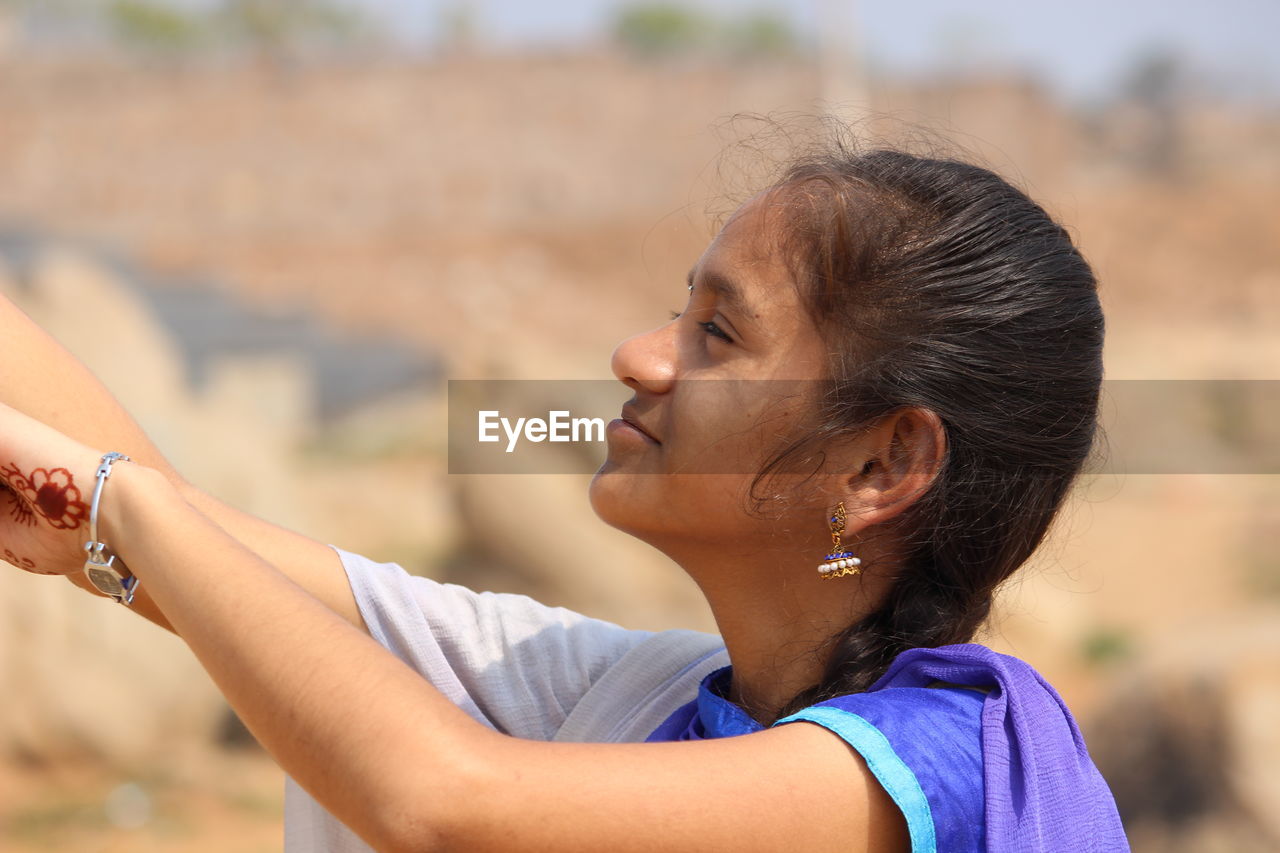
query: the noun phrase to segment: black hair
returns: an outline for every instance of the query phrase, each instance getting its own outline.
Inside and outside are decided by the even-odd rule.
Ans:
[[[768,461],[752,483],[752,493],[764,477],[828,440],[862,429],[901,407],[920,407],[936,414],[945,430],[946,453],[932,483],[889,525],[905,555],[886,594],[873,611],[831,638],[821,680],[794,697],[778,716],[835,696],[867,689],[903,650],[969,642],[990,613],[995,590],[1036,551],[1095,444],[1101,386],[1104,321],[1093,272],[1065,229],[1023,192],[989,169],[949,157],[920,156],[886,148],[860,150],[838,137],[791,160],[766,195],[782,205],[779,245],[792,268],[803,305],[832,353],[826,390],[816,409],[817,425]]]

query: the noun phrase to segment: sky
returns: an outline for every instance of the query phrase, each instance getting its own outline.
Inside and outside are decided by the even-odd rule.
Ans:
[[[841,5],[851,10],[863,53],[885,70],[915,75],[980,64],[1027,69],[1070,100],[1105,99],[1142,53],[1158,48],[1171,49],[1184,58],[1199,85],[1229,97],[1280,101],[1280,0],[1014,0],[685,0],[680,4],[723,16],[761,9],[780,12],[802,32],[813,34],[822,6]],[[395,30],[409,40],[429,44],[446,9],[468,6],[486,42],[498,46],[572,43],[603,35],[622,0],[340,0],[391,20]]]

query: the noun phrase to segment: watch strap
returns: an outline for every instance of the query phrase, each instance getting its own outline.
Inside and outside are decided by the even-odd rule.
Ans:
[[[92,498],[89,523],[90,539],[84,546],[87,556],[83,571],[95,588],[122,604],[131,605],[140,581],[134,576],[120,572],[124,565],[115,555],[108,552],[107,545],[98,538],[98,514],[104,486],[111,473],[112,465],[118,461],[133,461],[122,453],[111,452],[104,455],[96,472],[96,482]]]

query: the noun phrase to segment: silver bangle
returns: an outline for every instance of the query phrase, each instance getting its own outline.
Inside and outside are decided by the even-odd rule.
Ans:
[[[83,571],[95,587],[122,604],[131,605],[136,591],[140,583],[136,576],[125,577],[119,569],[124,568],[123,561],[118,562],[115,554],[106,554],[107,545],[98,539],[98,520],[100,503],[105,484],[111,473],[112,465],[118,461],[132,461],[129,456],[119,453],[111,452],[104,455],[96,473],[96,482],[91,501],[89,524],[89,540],[84,547],[88,555]]]

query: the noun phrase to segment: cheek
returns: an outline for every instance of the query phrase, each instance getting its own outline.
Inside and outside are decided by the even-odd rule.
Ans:
[[[591,480],[587,496],[594,512],[607,524],[634,535],[683,533],[701,537],[731,536],[739,534],[745,507],[751,505],[749,489],[764,463],[778,449],[781,436],[793,426],[790,401],[778,398],[774,384],[757,382],[706,380],[688,385],[679,398],[673,398],[668,420],[662,423],[663,446],[650,453],[619,452],[611,456]]]
[[[761,436],[765,431],[761,423],[760,387],[757,382],[745,380],[703,380],[692,384],[693,389],[674,408],[676,414],[669,426],[669,439],[664,446],[663,470],[671,474],[694,473],[721,475],[727,477],[755,473],[761,452]]]
[[[713,479],[720,480],[715,489],[721,492],[729,491],[733,479],[749,479],[761,469],[769,450],[776,449],[782,421],[771,412],[763,412],[749,401],[735,402],[729,412],[714,420],[708,419],[694,424],[686,431],[682,431],[680,440],[672,443],[664,460],[664,470],[673,473],[695,473],[714,475]]]

